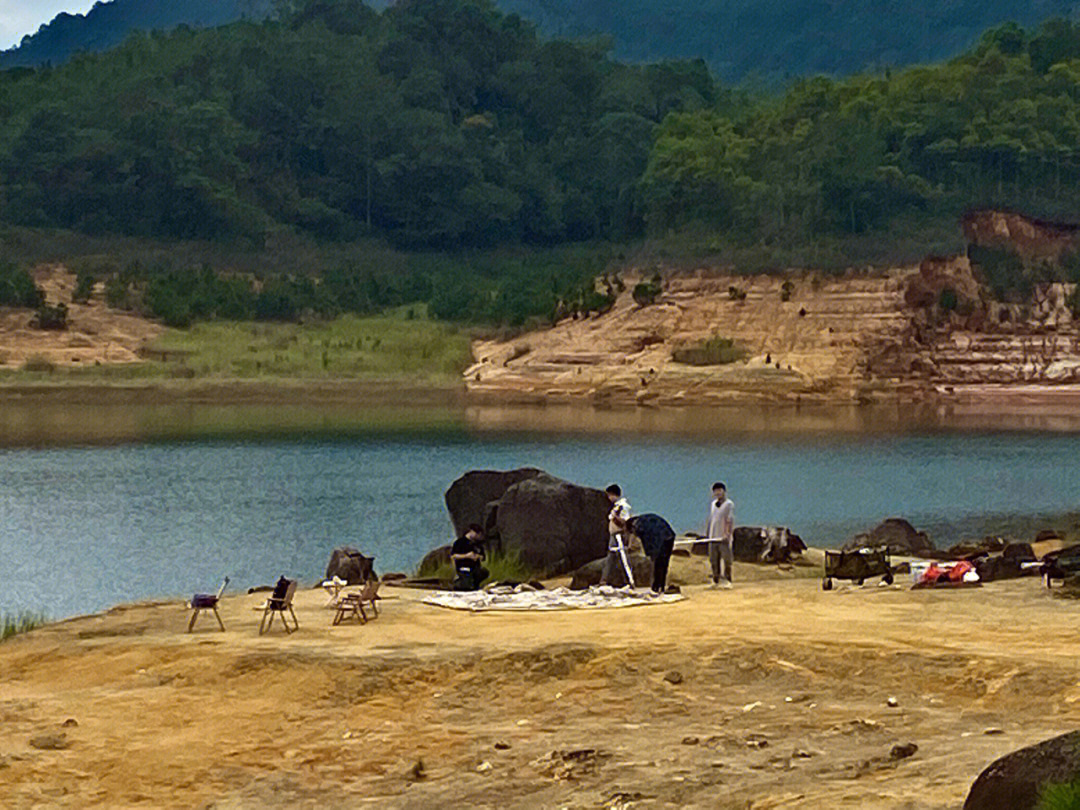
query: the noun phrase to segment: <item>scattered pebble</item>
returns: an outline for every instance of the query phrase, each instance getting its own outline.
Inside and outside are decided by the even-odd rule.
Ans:
[[[510,744],[503,741],[499,741],[494,744],[494,749],[502,751],[507,750],[511,748]]]
[[[903,745],[894,745],[890,752],[889,758],[894,761],[905,759],[911,757],[917,752],[918,748],[917,744],[910,742]]]
[[[61,725],[65,728],[77,727],[79,725],[76,719],[72,718],[67,718]]]
[[[898,707],[899,703],[898,699],[894,697],[889,697],[886,701],[886,705],[892,708]]]
[[[756,701],[751,703],[747,704],[742,707],[742,712],[749,712],[756,708],[760,707],[763,703],[760,701]]]
[[[997,727],[992,727],[985,729],[983,733],[986,735],[1000,735],[1005,733],[1004,729]]]
[[[522,720],[517,721],[517,725],[520,726],[524,726],[529,725],[530,721],[526,719],[522,719]]]
[[[477,766],[476,771],[482,773],[488,772],[493,769],[493,765],[488,761],[484,761]]]
[[[419,780],[425,779],[427,775],[426,773],[425,766],[422,759],[418,758],[414,764],[409,769],[406,775],[408,779]]]
[[[699,745],[700,741],[699,737],[695,736],[688,736],[683,738],[682,744],[690,746]]]
[[[795,759],[808,759],[815,755],[811,752],[804,749],[800,749],[796,748],[798,749],[794,749],[791,756]]]
[[[746,738],[745,742],[748,747],[755,749],[763,749],[768,747],[768,740],[763,735],[757,734],[752,734]]]
[[[65,734],[48,732],[36,735],[30,738],[29,743],[31,747],[42,750],[62,750],[69,747],[70,743],[67,739]]]
[[[672,670],[664,675],[664,680],[674,685],[679,684],[683,682],[683,676],[678,670]]]

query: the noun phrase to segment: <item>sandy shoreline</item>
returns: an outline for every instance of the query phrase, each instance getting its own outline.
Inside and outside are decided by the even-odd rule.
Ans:
[[[298,594],[299,633],[257,636],[259,595],[226,598],[222,611],[229,632],[219,633],[211,620],[189,637],[182,602],[122,606],[97,616],[67,620],[0,645],[0,805],[7,807],[324,807],[815,808],[840,806],[913,809],[957,807],[974,777],[989,761],[1009,750],[1075,727],[1080,720],[1080,667],[1075,656],[1079,602],[1054,599],[1034,579],[947,593],[871,587],[822,593],[817,579],[776,577],[718,593],[689,585],[685,602],[632,610],[470,615],[421,605],[419,592],[388,588],[379,620],[334,628],[321,591]],[[62,751],[32,748],[31,736],[63,731],[71,745]],[[891,748],[911,742],[919,747],[913,757],[891,761]]]

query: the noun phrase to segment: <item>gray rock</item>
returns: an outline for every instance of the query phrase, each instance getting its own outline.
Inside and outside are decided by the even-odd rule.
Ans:
[[[509,487],[520,482],[544,474],[539,470],[532,467],[509,471],[470,471],[456,480],[445,493],[445,501],[457,537],[464,535],[469,525],[475,523],[487,529],[494,528],[487,523],[492,517],[489,506],[498,502]]]
[[[858,535],[842,547],[845,552],[864,547],[878,548],[885,547],[893,554],[922,557],[934,557],[938,553],[926,533],[918,531],[907,521],[899,518],[888,518],[868,533]]]
[[[418,571],[422,574],[435,571],[443,565],[447,565],[451,563],[451,545],[444,545],[430,551],[422,560],[419,566]]]
[[[991,763],[975,780],[963,806],[963,810],[1034,810],[1038,805],[1041,791],[1047,784],[1070,783],[1080,777],[1080,731],[1074,731],[1013,752]]]
[[[605,493],[599,490],[578,486],[546,474],[541,474],[511,485],[498,501],[496,514],[497,548],[505,553],[519,555],[521,560],[530,570],[551,575],[567,573],[606,555],[608,539],[607,517],[610,510],[610,503]]]
[[[350,585],[360,584],[376,577],[373,566],[374,557],[366,557],[357,549],[350,547],[340,547],[333,550],[326,571],[325,579],[331,579],[336,576],[344,580]]]
[[[46,732],[34,736],[30,738],[29,743],[31,747],[42,750],[62,750],[69,747],[70,743],[64,733]]]

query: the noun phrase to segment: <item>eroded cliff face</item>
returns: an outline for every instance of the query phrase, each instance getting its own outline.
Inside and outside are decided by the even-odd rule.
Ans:
[[[853,273],[837,278],[797,272],[771,277],[740,277],[705,271],[669,277],[655,305],[638,306],[627,291],[605,315],[565,320],[553,327],[503,342],[482,340],[473,347],[477,361],[464,375],[472,396],[505,400],[587,399],[599,402],[651,404],[703,404],[750,400],[858,402],[877,398],[927,399],[1004,386],[1080,387],[1080,335],[1066,303],[1072,285],[1056,284],[1036,288],[1032,301],[1024,306],[994,302],[965,257],[929,258],[919,266],[872,274]],[[746,359],[724,365],[692,366],[674,361],[675,351],[715,337],[732,338],[746,350]]]
[[[1026,262],[1049,261],[1058,261],[1066,250],[1075,250],[1080,240],[1080,225],[1050,222],[1025,216],[1019,213],[993,210],[979,210],[970,212],[962,219],[961,224],[968,243],[982,247],[1002,249],[1016,253]]]

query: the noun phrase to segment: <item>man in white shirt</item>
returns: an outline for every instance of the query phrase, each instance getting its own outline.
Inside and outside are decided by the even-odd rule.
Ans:
[[[620,568],[624,571],[627,582],[631,588],[636,587],[629,564],[625,539],[626,524],[631,515],[631,507],[622,494],[621,488],[616,484],[611,484],[606,489],[607,496],[612,505],[608,520],[609,538],[608,552],[603,565],[601,576],[601,585],[607,585],[615,583]]]
[[[712,485],[713,498],[710,503],[709,512],[705,529],[705,536],[709,542],[709,556],[713,587],[731,588],[733,579],[732,573],[733,565],[733,539],[734,521],[733,502],[727,498],[726,487],[721,481]]]

